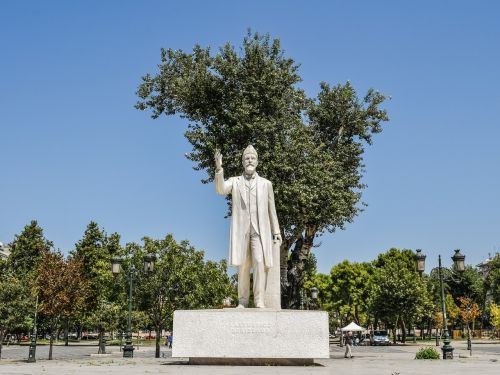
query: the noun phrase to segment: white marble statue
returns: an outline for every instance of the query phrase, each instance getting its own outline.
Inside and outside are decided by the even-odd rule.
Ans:
[[[250,269],[253,268],[253,289],[255,306],[259,308],[265,308],[266,279],[268,272],[273,266],[273,261],[279,265],[279,259],[273,259],[273,246],[279,245],[281,238],[274,200],[274,195],[271,182],[255,173],[258,162],[257,151],[250,145],[244,150],[242,160],[244,171],[243,175],[224,180],[222,164],[222,154],[216,150],[215,157],[216,168],[215,179],[215,187],[218,194],[225,195],[232,194],[232,209],[229,254],[229,265],[238,267],[238,288],[239,308],[248,307],[250,287]]]

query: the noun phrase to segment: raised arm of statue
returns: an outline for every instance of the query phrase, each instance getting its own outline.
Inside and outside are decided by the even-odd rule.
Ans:
[[[224,179],[224,175],[222,165],[222,155],[220,151],[216,150],[214,157],[216,166],[215,177],[214,175],[215,188],[217,193],[224,196],[230,194],[232,190],[232,183],[231,178],[226,181]]]
[[[222,155],[220,151],[221,150],[216,149],[214,157],[216,166],[216,172],[220,171],[220,170],[222,167]]]

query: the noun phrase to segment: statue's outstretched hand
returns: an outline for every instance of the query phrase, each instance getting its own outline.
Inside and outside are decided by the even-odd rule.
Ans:
[[[222,167],[222,156],[221,152],[217,149],[216,149],[214,157],[216,165],[216,170],[220,170]]]

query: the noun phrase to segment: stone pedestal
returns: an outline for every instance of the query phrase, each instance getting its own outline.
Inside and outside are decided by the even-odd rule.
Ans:
[[[173,339],[172,357],[178,357],[189,358],[191,363],[202,364],[249,364],[253,365],[264,364],[312,364],[314,358],[329,358],[328,314],[323,311],[256,309],[222,309],[218,310],[179,310],[174,312]]]

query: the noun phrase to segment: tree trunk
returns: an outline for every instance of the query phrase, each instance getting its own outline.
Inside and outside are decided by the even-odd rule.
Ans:
[[[354,307],[354,319],[356,324],[360,325],[359,314],[358,310],[358,306],[356,304]]]
[[[2,350],[2,345],[5,333],[5,331],[4,330],[0,330],[0,358],[1,360]]]
[[[158,325],[155,330],[156,334],[155,341],[155,358],[160,358],[160,345],[161,333],[161,329]]]
[[[293,243],[293,241],[289,241],[285,240],[282,233],[283,243],[282,241],[280,248],[280,270],[281,302],[282,308],[289,308],[290,304],[289,297],[289,293],[288,268],[288,254],[289,250]]]
[[[69,346],[69,319],[66,319],[65,326],[64,338],[65,344],[63,345],[68,346]]]
[[[104,338],[104,331],[105,330],[101,329],[99,331],[99,343],[98,354],[105,354],[106,352],[106,350]]]
[[[311,249],[313,246],[316,233],[316,227],[309,227],[305,229],[304,233],[297,238],[294,243],[287,243],[291,246],[293,244],[295,245],[287,262],[287,272],[286,287],[284,291],[282,291],[282,304],[283,308],[287,308],[296,309],[300,308],[301,303],[300,292],[303,286],[305,264],[309,257]],[[285,251],[282,248],[281,251]]]
[[[394,324],[392,329],[393,333],[393,344],[396,344],[397,334],[398,318],[396,318],[396,320]]]
[[[53,341],[54,337],[52,332],[52,330],[50,334],[49,345],[49,355],[48,359],[51,360],[54,358],[52,356],[53,352]]]
[[[287,282],[285,291],[282,294],[282,307],[292,309],[300,309],[300,289],[302,280],[301,263],[300,256],[303,243],[303,239],[301,236],[295,243],[294,248],[291,252],[290,257],[287,262]]]
[[[404,344],[406,341],[407,334],[406,327],[405,323],[403,319],[400,320],[400,325],[402,333],[402,343]]]

